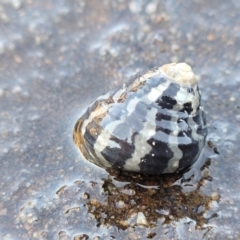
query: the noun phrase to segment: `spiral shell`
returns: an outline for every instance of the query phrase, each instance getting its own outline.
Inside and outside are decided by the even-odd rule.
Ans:
[[[85,158],[91,162],[103,168],[117,168],[122,170],[154,174],[172,173],[191,166],[196,161],[204,145],[207,132],[205,116],[203,109],[200,102],[201,98],[199,90],[195,80],[195,76],[190,66],[185,63],[170,63],[135,76],[126,84],[100,97],[93,102],[82,117],[77,121],[74,131],[74,140],[76,144],[80,149]]]

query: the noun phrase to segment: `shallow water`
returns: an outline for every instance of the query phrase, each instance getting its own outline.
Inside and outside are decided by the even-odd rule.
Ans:
[[[207,2],[197,1],[127,1],[77,1],[3,0],[0,4],[0,139],[1,146],[0,153],[0,225],[1,239],[75,239],[115,239],[240,239],[239,215],[240,199],[239,189],[240,175],[239,155],[240,129],[240,55],[239,16],[240,4],[235,1],[222,1],[212,0]],[[89,163],[82,158],[72,140],[72,135],[74,124],[89,104],[100,94],[121,84],[130,76],[140,70],[144,70],[173,61],[184,61],[190,64],[197,75],[202,93],[202,103],[206,111],[208,124],[208,141],[196,165],[182,176],[146,177],[135,175],[125,175],[115,171],[109,173]]]

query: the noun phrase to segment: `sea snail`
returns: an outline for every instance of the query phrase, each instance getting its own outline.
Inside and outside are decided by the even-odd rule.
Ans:
[[[191,67],[185,63],[169,63],[158,68],[154,68],[141,74],[136,75],[126,84],[97,98],[90,106],[80,119],[76,123],[73,135],[75,143],[80,149],[85,158],[91,162],[103,168],[115,168],[123,170],[151,174],[173,173],[192,166],[197,159],[204,145],[207,132],[205,116],[201,102],[201,96]]]

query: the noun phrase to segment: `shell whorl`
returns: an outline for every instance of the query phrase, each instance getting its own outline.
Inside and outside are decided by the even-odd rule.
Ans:
[[[124,170],[155,174],[170,173],[175,172],[190,166],[195,162],[204,144],[207,132],[204,112],[200,104],[201,97],[191,67],[185,63],[173,63],[164,65],[159,68],[155,68],[140,75],[136,75],[128,84],[118,88],[100,97],[91,105],[83,116],[78,121],[75,126],[74,135],[74,140],[86,159],[102,167],[110,167],[119,168]]]

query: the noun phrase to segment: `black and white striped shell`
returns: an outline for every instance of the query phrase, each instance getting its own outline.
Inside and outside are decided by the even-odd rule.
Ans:
[[[170,63],[159,68],[155,68],[142,74],[137,75],[126,84],[97,98],[78,121],[75,126],[74,133],[74,140],[76,144],[80,149],[85,158],[91,162],[103,168],[115,168],[130,171],[152,174],[159,174],[176,172],[191,166],[197,159],[204,145],[207,132],[204,110],[200,102],[201,98],[194,74],[190,66],[185,63]]]

